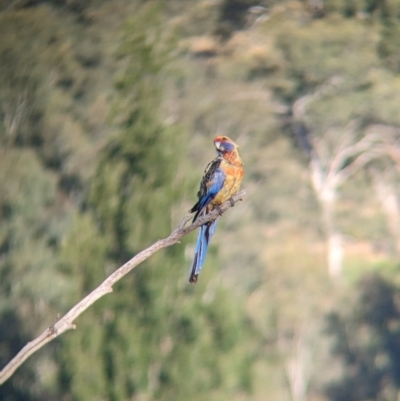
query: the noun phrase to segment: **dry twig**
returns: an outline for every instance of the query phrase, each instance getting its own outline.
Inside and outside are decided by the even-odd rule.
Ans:
[[[75,319],[101,297],[113,291],[113,285],[139,264],[161,249],[168,247],[179,242],[180,239],[205,223],[216,219],[223,212],[234,205],[238,201],[242,200],[246,191],[241,191],[233,197],[233,203],[228,201],[221,205],[220,211],[215,210],[203,217],[197,219],[195,223],[185,227],[192,217],[191,215],[184,217],[178,226],[167,238],[159,240],[149,247],[139,253],[115,271],[96,288],[77,304],[66,314],[45,330],[35,339],[27,344],[21,350],[0,372],[0,385],[4,383],[26,359],[56,337],[68,330],[77,328],[74,323]]]

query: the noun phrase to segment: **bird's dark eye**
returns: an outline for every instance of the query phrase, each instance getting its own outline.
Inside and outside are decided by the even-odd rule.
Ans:
[[[227,140],[227,137],[223,137],[222,140],[225,141]]]

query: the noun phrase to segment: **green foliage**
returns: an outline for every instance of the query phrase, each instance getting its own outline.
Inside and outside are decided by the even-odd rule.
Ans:
[[[297,26],[291,23],[288,27],[289,33],[278,36],[278,44],[282,49],[289,64],[290,72],[299,85],[296,89],[301,93],[325,82],[330,78],[336,76],[346,80],[363,76],[369,69],[377,64],[375,51],[371,44],[374,40],[373,30],[360,24],[356,24],[352,21],[339,18],[327,20],[318,20],[304,26]],[[316,30],[319,34],[315,35]]]
[[[157,233],[166,233],[170,223],[166,210],[172,206],[172,193],[169,188],[176,164],[172,163],[174,154],[172,136],[176,133],[170,132],[162,127],[157,116],[157,110],[160,97],[157,82],[160,78],[159,72],[165,60],[157,52],[160,41],[157,31],[157,23],[152,26],[153,30],[148,32],[138,23],[152,17],[155,11],[151,9],[129,24],[121,50],[121,55],[127,55],[127,67],[122,78],[117,81],[117,87],[122,98],[117,104],[119,115],[115,117],[121,127],[119,131],[109,142],[105,148],[92,184],[91,201],[103,230],[112,235],[115,252],[123,255],[127,252],[137,252],[142,249],[147,240],[156,239]],[[150,233],[150,238],[146,238],[145,233]],[[152,201],[147,201],[150,194]]]
[[[19,152],[9,151],[2,155],[1,166],[1,175],[3,192],[1,199],[2,221],[0,239],[3,257],[2,256],[3,273],[8,272],[11,276],[5,278],[4,283],[18,282],[17,286],[4,292],[10,296],[7,302],[2,301],[2,308],[7,309],[17,300],[21,302],[25,297],[28,308],[24,312],[26,318],[32,312],[32,308],[39,299],[47,302],[51,301],[60,304],[62,289],[57,286],[57,272],[53,272],[54,284],[48,291],[44,291],[47,287],[45,278],[49,274],[54,247],[60,240],[59,226],[65,223],[61,214],[56,218],[56,213],[62,212],[55,207],[55,181],[53,175],[43,171],[34,154],[29,151]],[[32,281],[34,277],[38,278],[36,285],[32,287]],[[48,298],[43,298],[44,292]]]
[[[2,188],[0,198],[0,304],[0,360],[2,366],[44,325],[54,318],[61,307],[65,307],[71,287],[63,275],[54,268],[54,260],[61,233],[66,224],[64,212],[56,203],[56,180],[52,173],[44,170],[33,150],[21,150],[7,149],[7,151],[1,150],[0,165],[0,187]],[[28,362],[21,370],[20,376],[11,379],[9,383],[0,389],[0,398],[7,400],[27,399],[25,400],[47,399],[46,387],[52,385],[54,374],[50,375],[49,381],[43,380],[41,392],[33,383],[40,381],[39,376],[41,371],[39,367],[51,363],[51,349],[46,349],[40,357]]]
[[[342,377],[335,382],[327,383],[325,391],[329,400],[363,400],[367,399],[384,400],[397,393],[400,376],[400,365],[397,356],[400,349],[399,312],[396,302],[398,295],[398,289],[380,277],[374,275],[364,278],[359,284],[359,293],[354,305],[347,313],[333,313],[328,316],[328,321],[327,331],[332,338],[332,354],[339,359],[343,367]]]
[[[52,27],[45,31],[41,30],[36,22],[49,17],[47,10],[37,10],[31,13],[23,11],[17,13],[1,14],[0,19],[0,33],[4,39],[0,45],[0,56],[3,61],[0,76],[1,87],[0,96],[0,112],[3,123],[0,132],[0,140],[2,145],[27,142],[34,143],[39,133],[29,128],[31,121],[39,118],[43,108],[44,93],[42,87],[44,79],[43,71],[38,68],[39,63],[38,57],[47,58],[51,52],[47,46],[52,36]],[[36,39],[29,42],[30,37]]]
[[[386,20],[386,24],[383,26],[381,40],[378,47],[378,51],[380,56],[383,60],[386,66],[391,70],[397,73],[400,73],[400,47],[398,39],[400,34],[400,23],[397,19],[391,18]]]

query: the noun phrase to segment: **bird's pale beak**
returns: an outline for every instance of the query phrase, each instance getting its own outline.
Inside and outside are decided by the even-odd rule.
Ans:
[[[220,145],[221,147],[221,142],[220,141],[216,141],[215,144],[216,149],[221,150]]]

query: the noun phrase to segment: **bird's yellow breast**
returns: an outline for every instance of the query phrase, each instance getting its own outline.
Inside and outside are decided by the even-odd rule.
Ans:
[[[233,164],[224,160],[221,164],[221,167],[224,171],[226,176],[225,181],[223,186],[214,199],[210,202],[211,206],[219,205],[223,203],[229,199],[237,193],[240,187],[244,174],[242,162],[241,163],[240,159],[238,163]]]

